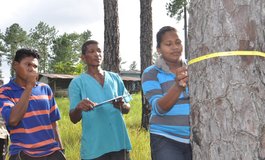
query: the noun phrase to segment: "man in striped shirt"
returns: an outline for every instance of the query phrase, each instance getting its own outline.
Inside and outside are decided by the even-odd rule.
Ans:
[[[10,135],[11,142],[9,151],[10,153],[10,160],[23,159],[54,160],[61,160],[65,159],[61,152],[62,148],[62,144],[59,135],[56,121],[60,119],[60,114],[51,89],[47,84],[37,82],[38,76],[38,65],[39,55],[36,50],[28,49],[19,49],[16,53],[12,65],[16,75],[11,81],[0,88],[0,110]]]

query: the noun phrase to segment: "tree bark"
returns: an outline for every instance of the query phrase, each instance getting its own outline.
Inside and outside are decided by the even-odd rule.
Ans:
[[[218,57],[200,61],[189,66],[189,83],[191,98],[191,116],[193,159],[196,160],[265,160],[265,154],[265,62],[264,57],[251,56],[240,56]],[[263,0],[192,0],[190,5],[189,16],[189,43],[190,59],[211,53],[217,52],[241,50],[248,51],[265,51],[265,11],[264,13],[265,3]]]
[[[120,62],[119,49],[120,39],[119,26],[118,7],[118,1],[116,0],[103,0],[104,4],[104,25],[105,29],[104,34],[104,55],[103,68],[106,70],[112,71],[118,73],[120,73]]]
[[[144,70],[144,69],[152,64],[152,49],[153,45],[152,41],[153,41],[152,37],[153,33],[152,18],[152,0],[140,0],[140,26],[141,24],[140,31],[140,45],[141,65],[141,74]],[[149,118],[150,108],[147,100],[144,97],[142,92],[142,127],[145,127],[143,128],[148,129],[149,123]]]

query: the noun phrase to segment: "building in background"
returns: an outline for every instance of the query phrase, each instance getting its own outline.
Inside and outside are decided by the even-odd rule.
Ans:
[[[48,84],[51,88],[56,97],[66,97],[67,95],[68,86],[73,78],[77,76],[76,75],[60,74],[40,74],[39,79],[39,81],[44,83]],[[121,71],[120,75],[123,81],[125,86],[130,93],[135,93],[140,91],[141,90],[141,86],[140,71]]]

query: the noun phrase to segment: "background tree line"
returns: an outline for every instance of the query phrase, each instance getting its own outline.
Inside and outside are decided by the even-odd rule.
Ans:
[[[81,53],[81,45],[87,40],[91,39],[91,31],[87,30],[79,34],[77,33],[64,33],[60,35],[58,33],[60,32],[54,27],[49,25],[44,22],[39,22],[35,28],[31,28],[28,33],[17,23],[12,24],[9,28],[8,26],[4,32],[0,31],[0,56],[1,60],[0,62],[0,66],[2,66],[3,56],[5,56],[9,65],[14,57],[14,56],[17,49],[24,47],[28,48],[32,48],[38,50],[41,56],[39,69],[40,73],[74,74],[78,74],[82,72],[84,67],[82,63],[79,58]],[[135,61],[129,66],[129,70],[136,70],[137,63]],[[11,76],[15,75],[14,74],[13,70],[10,67]],[[0,71],[0,78],[2,78],[2,71]],[[121,64],[125,64],[127,62],[121,62]]]
[[[39,69],[41,73],[56,73],[73,74],[77,74],[81,72],[83,67],[79,60],[80,52],[80,47],[84,41],[88,40],[91,36],[91,32],[88,30],[80,34],[76,33],[65,33],[61,35],[58,35],[58,32],[55,27],[49,25],[43,22],[39,22],[39,23],[35,28],[31,28],[28,33],[17,23],[12,24],[11,26],[6,28],[5,32],[0,32],[0,53],[6,57],[8,63],[10,64],[14,56],[17,49],[24,47],[31,48],[35,49],[39,51],[41,56]],[[11,76],[15,73],[10,68]]]

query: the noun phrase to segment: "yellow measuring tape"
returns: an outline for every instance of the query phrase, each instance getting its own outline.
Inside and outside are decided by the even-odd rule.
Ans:
[[[244,56],[258,56],[265,57],[265,53],[257,51],[231,51],[227,52],[221,52],[213,53],[201,56],[193,59],[189,61],[188,60],[188,65],[190,65],[201,61],[207,59],[216,57],[225,56],[233,56],[237,55]]]

